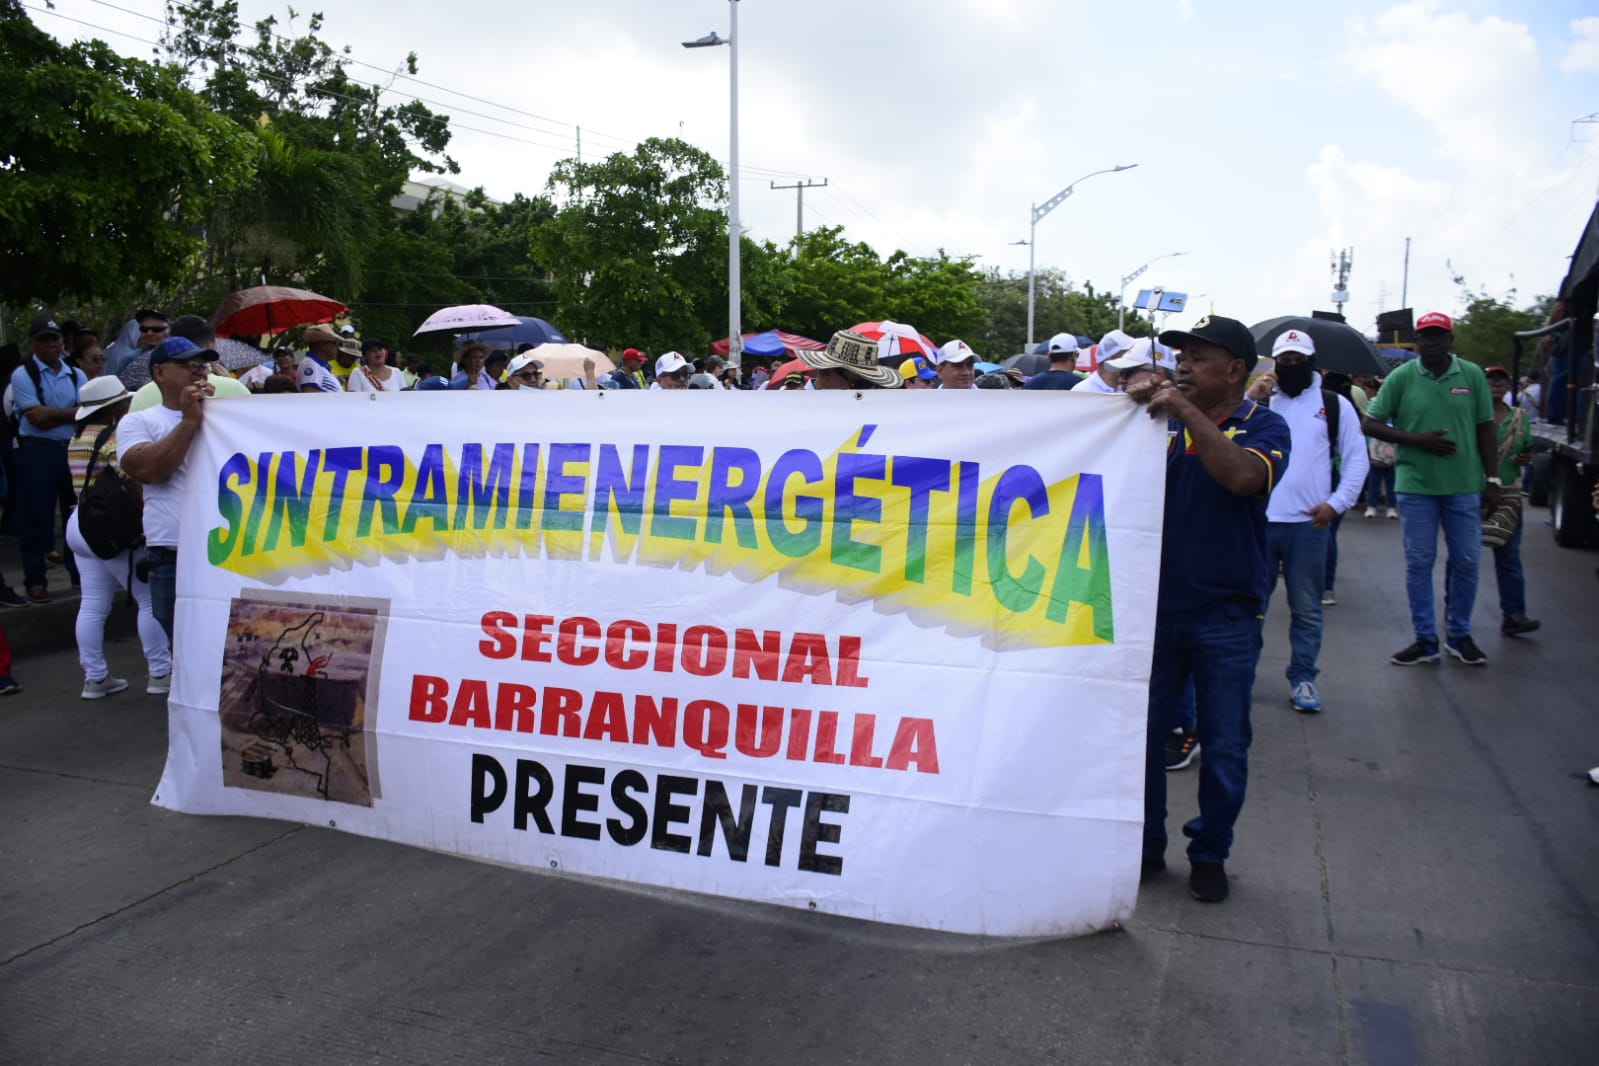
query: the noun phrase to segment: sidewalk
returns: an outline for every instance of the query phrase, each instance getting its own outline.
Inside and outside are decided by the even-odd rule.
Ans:
[[[1145,886],[1126,928],[1070,941],[995,942],[508,869],[285,822],[176,815],[148,803],[167,754],[164,702],[137,689],[97,703],[79,701],[76,662],[68,649],[20,660],[24,693],[0,705],[0,1062],[22,1063],[419,1062],[930,1064],[1132,1063],[1297,1066],[1591,1064],[1599,1053],[1599,792],[1583,775],[1599,758],[1593,694],[1599,687],[1597,554],[1557,549],[1533,509],[1525,547],[1531,613],[1545,622],[1533,639],[1501,638],[1491,565],[1478,597],[1477,636],[1491,664],[1394,668],[1386,657],[1410,640],[1398,522],[1354,518],[1343,523],[1337,606],[1328,609],[1320,716],[1288,709],[1286,610],[1278,590],[1256,687],[1251,782],[1232,861],[1233,897],[1220,906],[1190,900],[1178,846],[1173,871]],[[1196,772],[1170,774],[1173,836],[1193,810]],[[133,679],[143,667],[136,640],[109,644],[114,671]]]
[[[48,587],[52,600],[47,604],[15,608],[0,607],[0,622],[12,647],[13,656],[18,659],[76,647],[75,624],[79,601],[79,594],[63,561],[47,569]],[[16,536],[0,536],[0,573],[16,593],[25,596],[21,558]],[[107,638],[123,637],[135,633],[135,613],[126,596],[120,594],[107,623]],[[59,549],[65,556],[66,550],[63,542]]]

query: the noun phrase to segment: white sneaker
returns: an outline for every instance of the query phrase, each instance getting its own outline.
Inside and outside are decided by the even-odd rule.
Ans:
[[[124,679],[107,676],[99,680],[86,680],[81,693],[81,698],[87,700],[100,699],[110,695],[124,691],[129,687],[128,682]]]
[[[1336,605],[1336,600],[1332,590],[1327,590],[1322,594],[1321,603],[1324,606],[1329,606]]]
[[[1389,519],[1399,519],[1399,513],[1395,507],[1387,507],[1386,517]]]
[[[1365,508],[1363,516],[1368,519],[1375,518],[1377,517],[1377,510],[1373,507],[1369,506]]]
[[[147,694],[169,694],[171,686],[171,679],[170,674],[156,676],[152,675],[149,679],[146,690]]]

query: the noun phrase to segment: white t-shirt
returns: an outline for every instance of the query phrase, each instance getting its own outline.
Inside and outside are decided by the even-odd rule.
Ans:
[[[353,369],[348,379],[346,389],[352,393],[401,391],[406,387],[402,373],[394,367],[385,365],[388,375],[386,380],[374,382],[368,374],[368,368],[360,366]]]
[[[302,390],[309,386],[314,387],[323,392],[340,393],[345,391],[339,380],[330,369],[309,354],[302,362],[296,374],[296,386]]]
[[[186,472],[186,458],[166,481],[143,485],[143,520],[146,542],[153,547],[177,548],[179,516]],[[123,466],[123,457],[137,445],[157,442],[174,430],[182,420],[182,412],[161,405],[125,415],[119,423],[116,435],[118,466]]]
[[[1099,373],[1095,371],[1088,374],[1069,391],[1073,392],[1086,393],[1113,394],[1119,391],[1116,387],[1106,384]]]
[[[263,386],[267,378],[276,372],[274,364],[261,364],[251,368],[240,375],[238,380],[248,388],[258,389]]]

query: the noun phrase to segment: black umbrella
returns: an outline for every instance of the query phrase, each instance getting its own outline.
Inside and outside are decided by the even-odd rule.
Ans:
[[[1339,372],[1352,376],[1361,375],[1386,376],[1392,369],[1379,355],[1372,341],[1347,324],[1331,320],[1292,316],[1267,319],[1252,326],[1251,330],[1259,356],[1270,356],[1275,342],[1280,334],[1290,330],[1302,331],[1311,338],[1315,347],[1315,365],[1318,370]]]
[[[1048,355],[1035,352],[1027,353],[1025,352],[1006,358],[1001,365],[1007,369],[1019,369],[1024,376],[1030,377],[1048,370],[1051,364]]]

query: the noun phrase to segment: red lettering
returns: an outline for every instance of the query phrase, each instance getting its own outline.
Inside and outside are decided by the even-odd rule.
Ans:
[[[546,630],[554,621],[553,617],[548,615],[527,615],[524,620],[523,644],[521,658],[526,661],[543,662],[551,662],[550,654],[544,648],[554,637]]]
[[[786,758],[793,761],[802,761],[806,759],[809,744],[812,712],[808,709],[796,708],[790,710],[789,742],[787,747]]]
[[[594,619],[583,617],[573,617],[562,620],[558,628],[556,657],[560,662],[574,666],[587,666],[599,660],[600,648],[598,644],[578,646],[579,637],[598,641],[601,635],[601,626]]]
[[[937,774],[939,769],[934,726],[932,719],[907,717],[900,720],[886,765],[888,769],[907,770],[914,764],[918,772]]]
[[[643,668],[648,663],[649,653],[643,648],[629,648],[627,641],[648,642],[650,634],[648,627],[641,622],[629,620],[612,622],[606,633],[605,662],[613,668],[630,670]]]
[[[537,691],[530,686],[513,683],[503,683],[497,686],[494,729],[502,731],[533,732],[534,722],[533,710],[537,699]]]
[[[726,666],[728,657],[728,640],[725,631],[711,626],[697,625],[691,627],[684,633],[681,659],[684,669],[691,674],[702,677],[715,676],[723,671]]]
[[[670,623],[663,623],[658,626],[654,659],[654,669],[658,672],[672,672],[676,649],[677,625]]]
[[[777,630],[766,630],[758,637],[754,630],[740,628],[735,631],[732,674],[735,678],[749,678],[752,671],[759,680],[774,681],[778,680],[778,669],[782,635]]]
[[[725,759],[729,730],[729,713],[726,706],[712,700],[695,700],[686,707],[684,725],[685,743],[703,756],[715,759]]]
[[[487,682],[482,680],[467,679],[460,682],[449,724],[456,726],[472,726],[486,729],[491,727],[490,712],[490,703]]]
[[[576,691],[564,688],[546,688],[544,692],[545,707],[540,726],[540,733],[544,735],[562,735],[568,737],[579,737],[581,730],[578,713],[583,705],[582,695]]]
[[[635,698],[634,715],[634,728],[632,743],[642,745],[650,743],[648,736],[652,735],[656,746],[669,747],[675,746],[678,711],[678,700],[673,697],[664,697],[658,705],[654,698],[641,694]]]
[[[822,634],[808,633],[796,633],[792,638],[782,677],[783,682],[798,683],[807,680],[816,685],[832,685],[831,665],[826,637]]]
[[[428,675],[413,675],[409,714],[411,720],[436,723],[445,721],[448,713],[448,704],[446,698],[449,692],[449,683],[442,678]]]
[[[626,715],[621,694],[614,692],[595,692],[583,735],[586,740],[609,740],[619,743],[628,743]]]
[[[479,642],[480,653],[491,659],[510,659],[514,653],[516,644],[514,634],[505,627],[514,627],[517,619],[513,613],[501,611],[490,611],[483,615],[481,623],[482,630],[488,639]]]
[[[867,714],[857,714],[854,719],[849,763],[853,766],[876,768],[883,766],[883,759],[874,755],[872,751],[875,731],[875,715]]]
[[[859,636],[840,636],[839,641],[839,665],[837,679],[837,684],[842,687],[850,687],[867,688],[870,680],[859,674],[860,656],[862,641]]]
[[[845,763],[845,756],[836,750],[837,738],[838,712],[824,710],[818,712],[815,753],[814,760],[819,763],[840,764]]]
[[[763,758],[774,756],[780,747],[784,708],[777,706],[767,706],[760,708],[752,704],[738,704],[735,737],[735,748],[741,753],[752,757]],[[757,711],[760,715],[759,720],[760,737],[757,741]],[[772,660],[775,669],[775,655]]]

